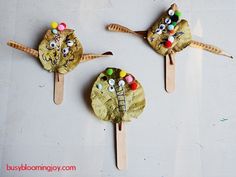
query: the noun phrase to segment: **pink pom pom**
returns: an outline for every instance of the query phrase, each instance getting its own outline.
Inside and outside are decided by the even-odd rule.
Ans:
[[[58,24],[58,29],[59,31],[63,31],[65,29],[64,25],[60,24],[59,26]]]
[[[125,77],[125,79],[128,84],[132,82],[133,82],[133,77],[130,75],[129,75]]]

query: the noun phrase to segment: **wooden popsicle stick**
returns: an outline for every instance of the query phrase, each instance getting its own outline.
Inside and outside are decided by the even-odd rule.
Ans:
[[[63,74],[56,72],[54,74],[54,100],[55,104],[59,105],[60,104],[61,104],[63,100],[64,90],[64,74]]]
[[[117,167],[119,170],[123,170],[126,169],[127,165],[126,147],[126,141],[125,128],[124,123],[117,123],[115,124],[116,128],[116,163]]]
[[[165,90],[169,93],[173,92],[175,89],[175,61],[174,54],[167,54],[165,57]]]

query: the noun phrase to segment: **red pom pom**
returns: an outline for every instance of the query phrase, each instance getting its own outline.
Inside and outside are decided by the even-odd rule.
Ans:
[[[171,41],[167,40],[165,43],[165,47],[168,48],[170,48],[172,45]]]
[[[134,82],[130,85],[131,89],[132,90],[136,90],[138,86],[139,85],[135,82]]]

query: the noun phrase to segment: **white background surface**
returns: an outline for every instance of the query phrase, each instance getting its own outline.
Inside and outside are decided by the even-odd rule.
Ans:
[[[162,11],[169,7],[172,1],[148,0],[53,0],[0,0],[0,151],[1,177],[64,176],[75,177],[121,177],[236,177],[235,163],[236,159],[236,81],[236,64],[234,60],[211,54],[197,49],[187,48],[176,56],[176,91],[172,94],[167,94],[164,89],[164,61],[162,57],[154,52],[143,40],[126,34],[109,32],[104,29],[105,25],[112,22],[119,23],[136,30],[145,30],[151,25]],[[117,170],[115,164],[113,128],[112,123],[99,121],[93,114],[90,107],[88,90],[96,76],[108,66],[112,66],[122,68],[135,75],[142,84],[146,93],[147,107],[139,118],[126,125],[127,137],[128,168],[125,172]],[[70,28],[74,28],[86,52],[100,53],[110,50],[114,53],[113,57],[99,59],[95,61],[81,64],[74,70],[65,76],[65,91],[63,105],[57,106],[52,102],[53,90],[53,74],[43,70],[39,62],[30,56],[6,46],[8,40],[13,39],[26,45],[36,48],[51,21],[65,21]],[[189,1],[176,1],[185,18],[189,21],[194,39],[214,44],[224,49],[235,56],[235,34],[236,0],[218,1],[191,0]],[[20,165],[21,163],[31,165],[68,165],[77,165],[77,171],[71,172],[45,172],[37,171],[18,172],[6,171],[6,164]]]

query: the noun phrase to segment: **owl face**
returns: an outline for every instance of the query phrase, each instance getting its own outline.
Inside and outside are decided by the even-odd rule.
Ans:
[[[81,44],[75,35],[74,30],[70,29],[65,29],[62,31],[48,30],[39,46],[39,58],[44,68],[50,72],[58,72],[64,74],[75,68],[79,63],[82,55],[83,51]]]
[[[143,110],[145,106],[145,102],[144,93],[143,89],[140,83],[136,80],[134,76],[128,73],[123,70],[115,68],[108,68],[99,75],[93,86],[91,94],[92,107],[97,117],[103,120],[110,121],[117,123],[124,121],[129,121],[133,118],[136,118]]]
[[[187,21],[185,20],[180,20],[181,13],[177,10],[177,7],[173,9],[173,4],[167,11],[163,13],[160,19],[156,22],[154,24],[148,31],[147,38],[148,41],[151,46],[155,51],[164,56],[172,52],[179,52],[190,44],[192,38],[191,35],[190,29]]]

